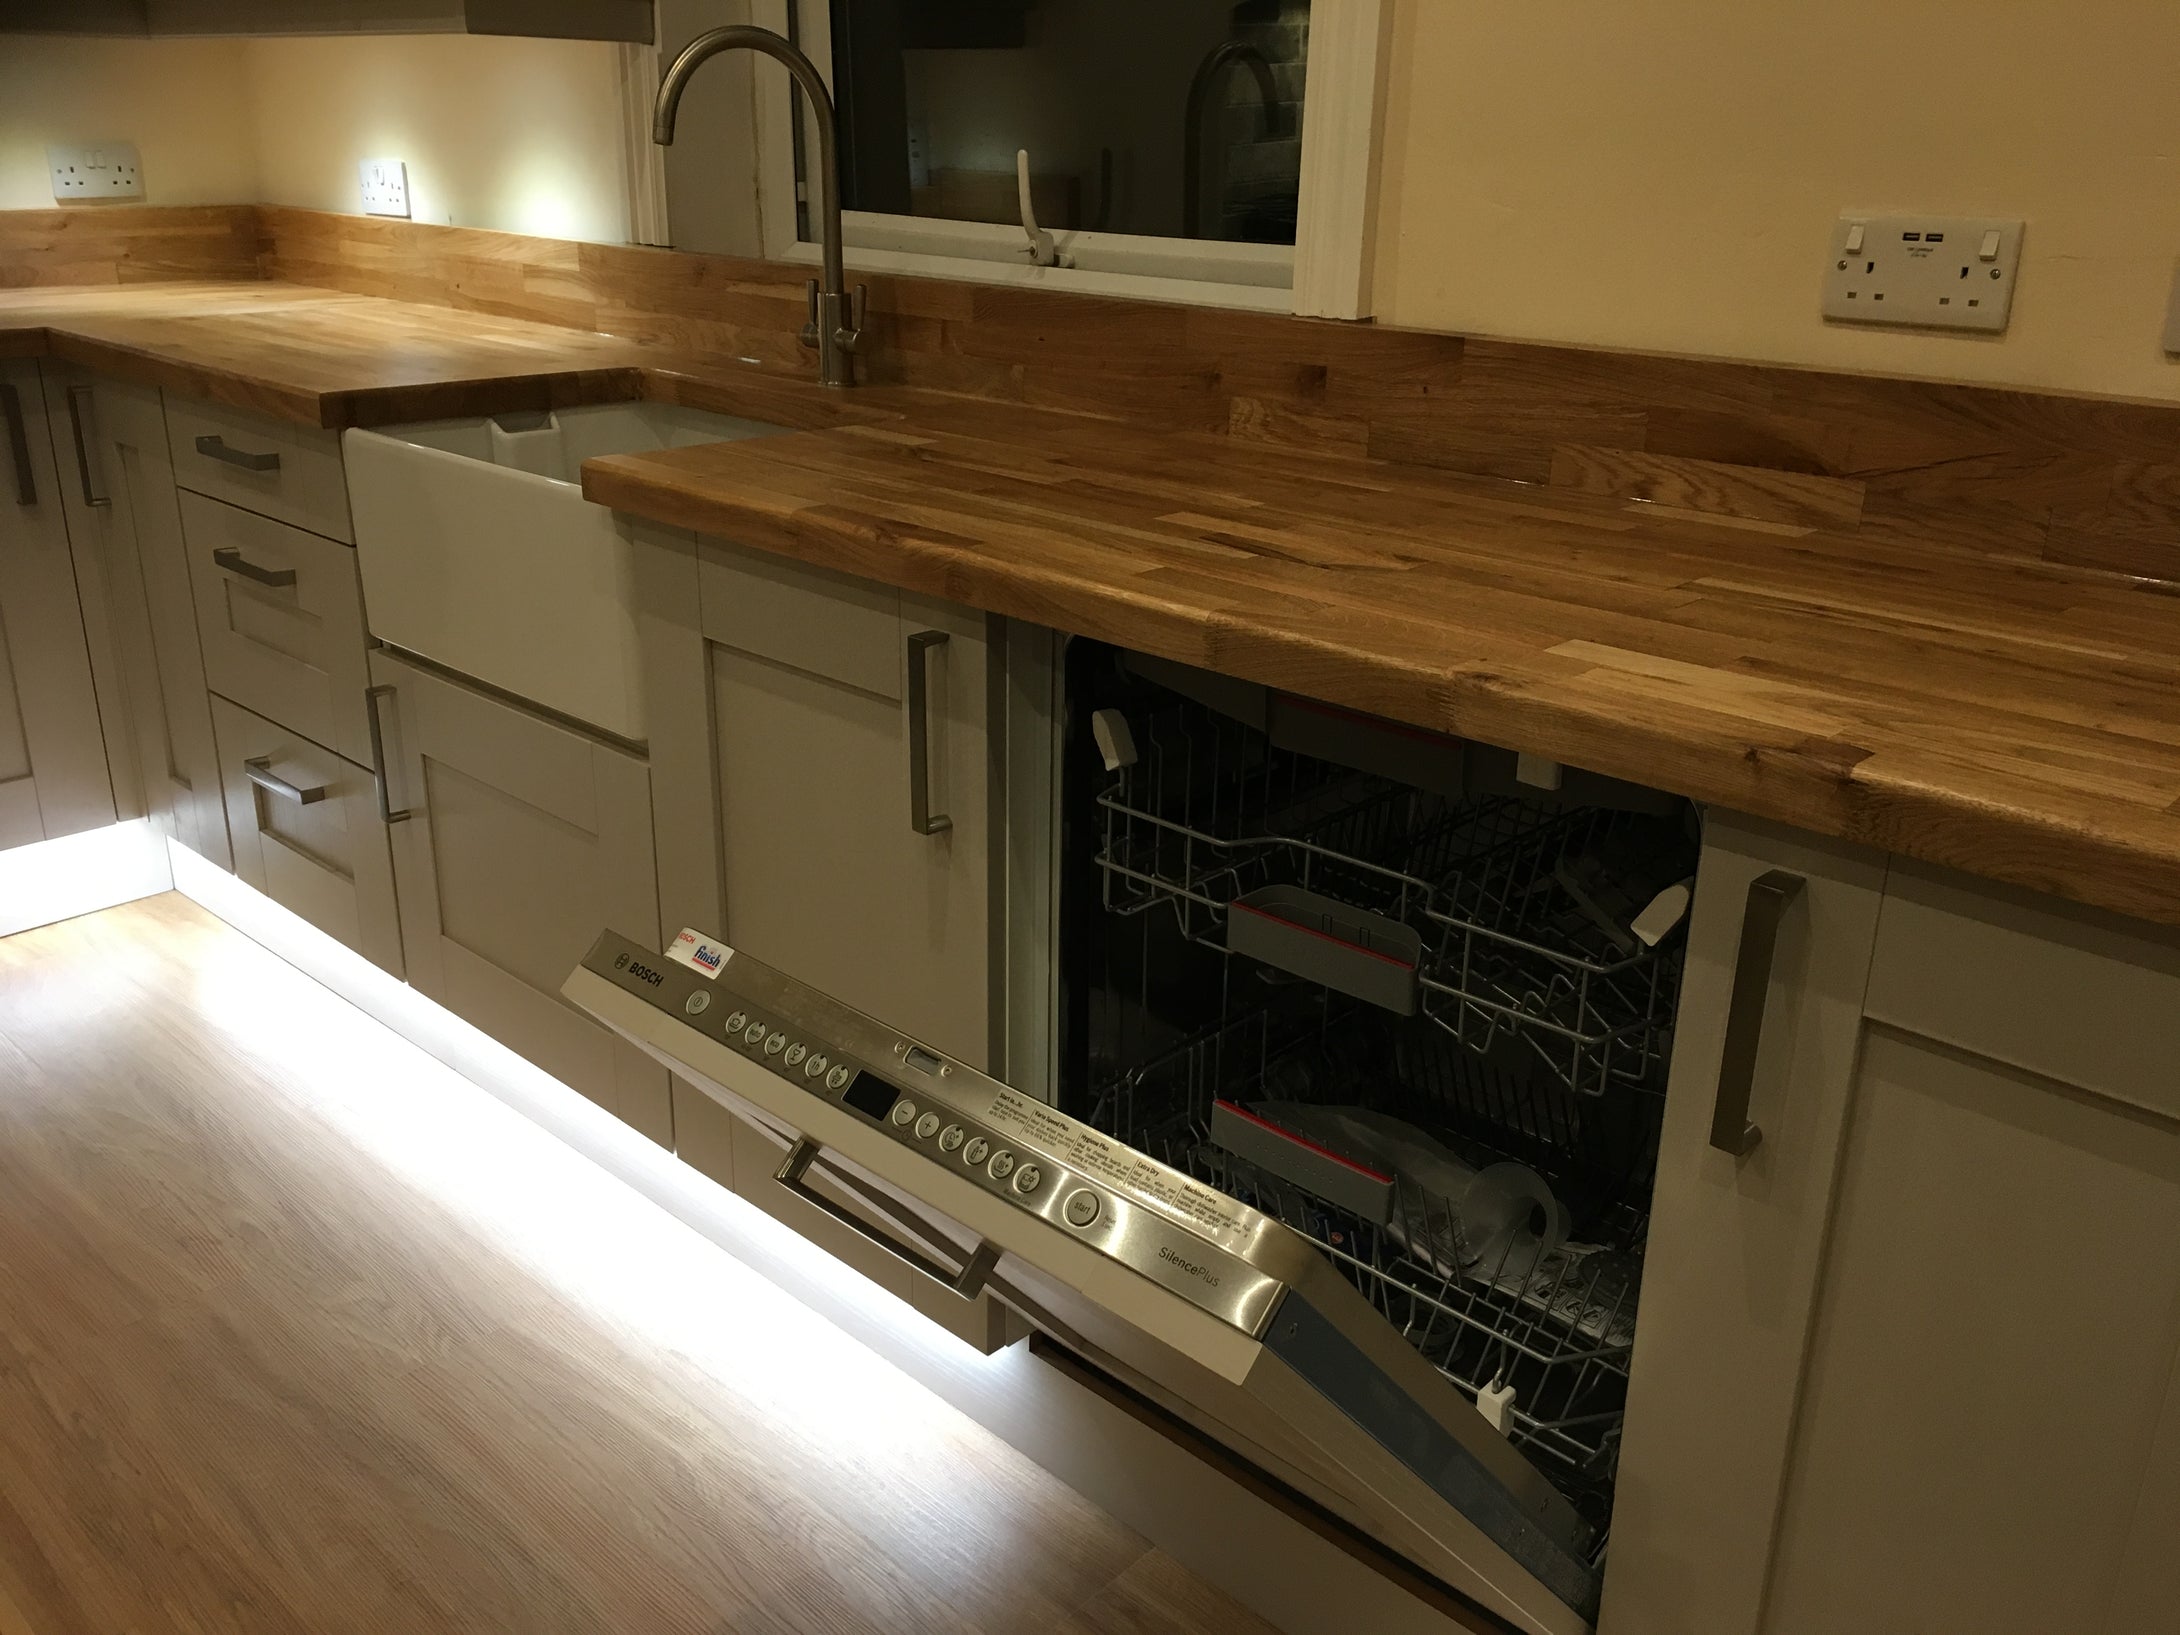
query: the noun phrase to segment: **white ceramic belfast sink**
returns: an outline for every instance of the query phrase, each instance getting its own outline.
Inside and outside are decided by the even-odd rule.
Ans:
[[[619,737],[641,741],[646,733],[633,610],[633,530],[643,525],[582,500],[579,467],[589,457],[766,436],[788,428],[667,405],[616,404],[346,431],[343,449],[369,628],[379,640]]]

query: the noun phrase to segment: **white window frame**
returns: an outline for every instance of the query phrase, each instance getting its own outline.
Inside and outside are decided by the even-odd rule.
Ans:
[[[1052,236],[1063,258],[1082,254],[1128,271],[1034,266],[1027,257],[995,256],[1024,243],[1019,226],[850,211],[842,217],[848,263],[855,270],[1021,285],[1343,319],[1369,316],[1370,236],[1374,217],[1381,102],[1388,58],[1390,7],[1386,0],[1312,0],[1296,243],[1291,247],[1055,229]],[[799,237],[790,80],[770,65],[760,65],[753,86],[758,218],[765,258],[816,265],[820,246]],[[664,238],[662,184],[631,173],[633,237],[654,242]],[[829,17],[824,0],[809,0],[804,46],[830,82]],[[649,111],[639,71],[624,76],[632,152],[648,141]],[[785,34],[794,0],[751,0],[751,20]],[[653,148],[651,174],[662,174]]]

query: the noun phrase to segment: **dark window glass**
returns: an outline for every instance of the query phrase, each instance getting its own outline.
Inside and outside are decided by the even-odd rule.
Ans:
[[[1294,241],[1309,0],[829,0],[835,89],[840,108],[844,203],[848,209],[958,220],[1017,222],[1015,152],[1029,150],[1035,211],[1046,228],[1290,244]]]

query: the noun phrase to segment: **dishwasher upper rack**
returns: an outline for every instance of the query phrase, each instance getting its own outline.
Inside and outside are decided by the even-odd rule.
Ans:
[[[1092,1094],[1088,1122],[1166,1164],[1249,1204],[1310,1238],[1428,1361],[1472,1398],[1488,1386],[1512,1385],[1509,1438],[1549,1464],[1569,1498],[1608,1497],[1616,1463],[1637,1310],[1647,1209],[1629,1201],[1611,1207],[1591,1231],[1602,1243],[1575,1245],[1533,1263],[1455,1268],[1430,1250],[1458,1236],[1444,1201],[1397,1184],[1391,1225],[1374,1225],[1215,1144],[1209,1135],[1212,1100],[1280,1094],[1284,1067],[1338,1047],[1342,1018],[1331,1008],[1272,1005],[1236,1011],[1102,1082]],[[1629,1189],[1647,1198],[1647,1171]],[[1442,1085],[1429,1093],[1443,1117]]]
[[[1097,859],[1107,911],[1128,916],[1166,906],[1190,940],[1222,945],[1231,903],[1261,885],[1292,884],[1413,927],[1422,945],[1417,977],[1423,1012],[1461,1042],[1481,1052],[1516,1037],[1571,1088],[1590,1096],[1620,1088],[1661,1094],[1680,964],[1676,949],[1620,946],[1557,886],[1567,865],[1642,819],[1623,812],[1501,797],[1455,801],[1273,746],[1258,733],[1208,711],[1186,706],[1151,716],[1136,763],[1118,770],[1097,797],[1102,829]]]

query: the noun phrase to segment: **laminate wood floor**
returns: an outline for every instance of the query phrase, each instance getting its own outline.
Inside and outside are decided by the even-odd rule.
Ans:
[[[540,1131],[182,898],[169,895],[0,941],[0,1635],[471,1632],[751,1635],[1268,1635],[1266,1625],[882,1360]]]

